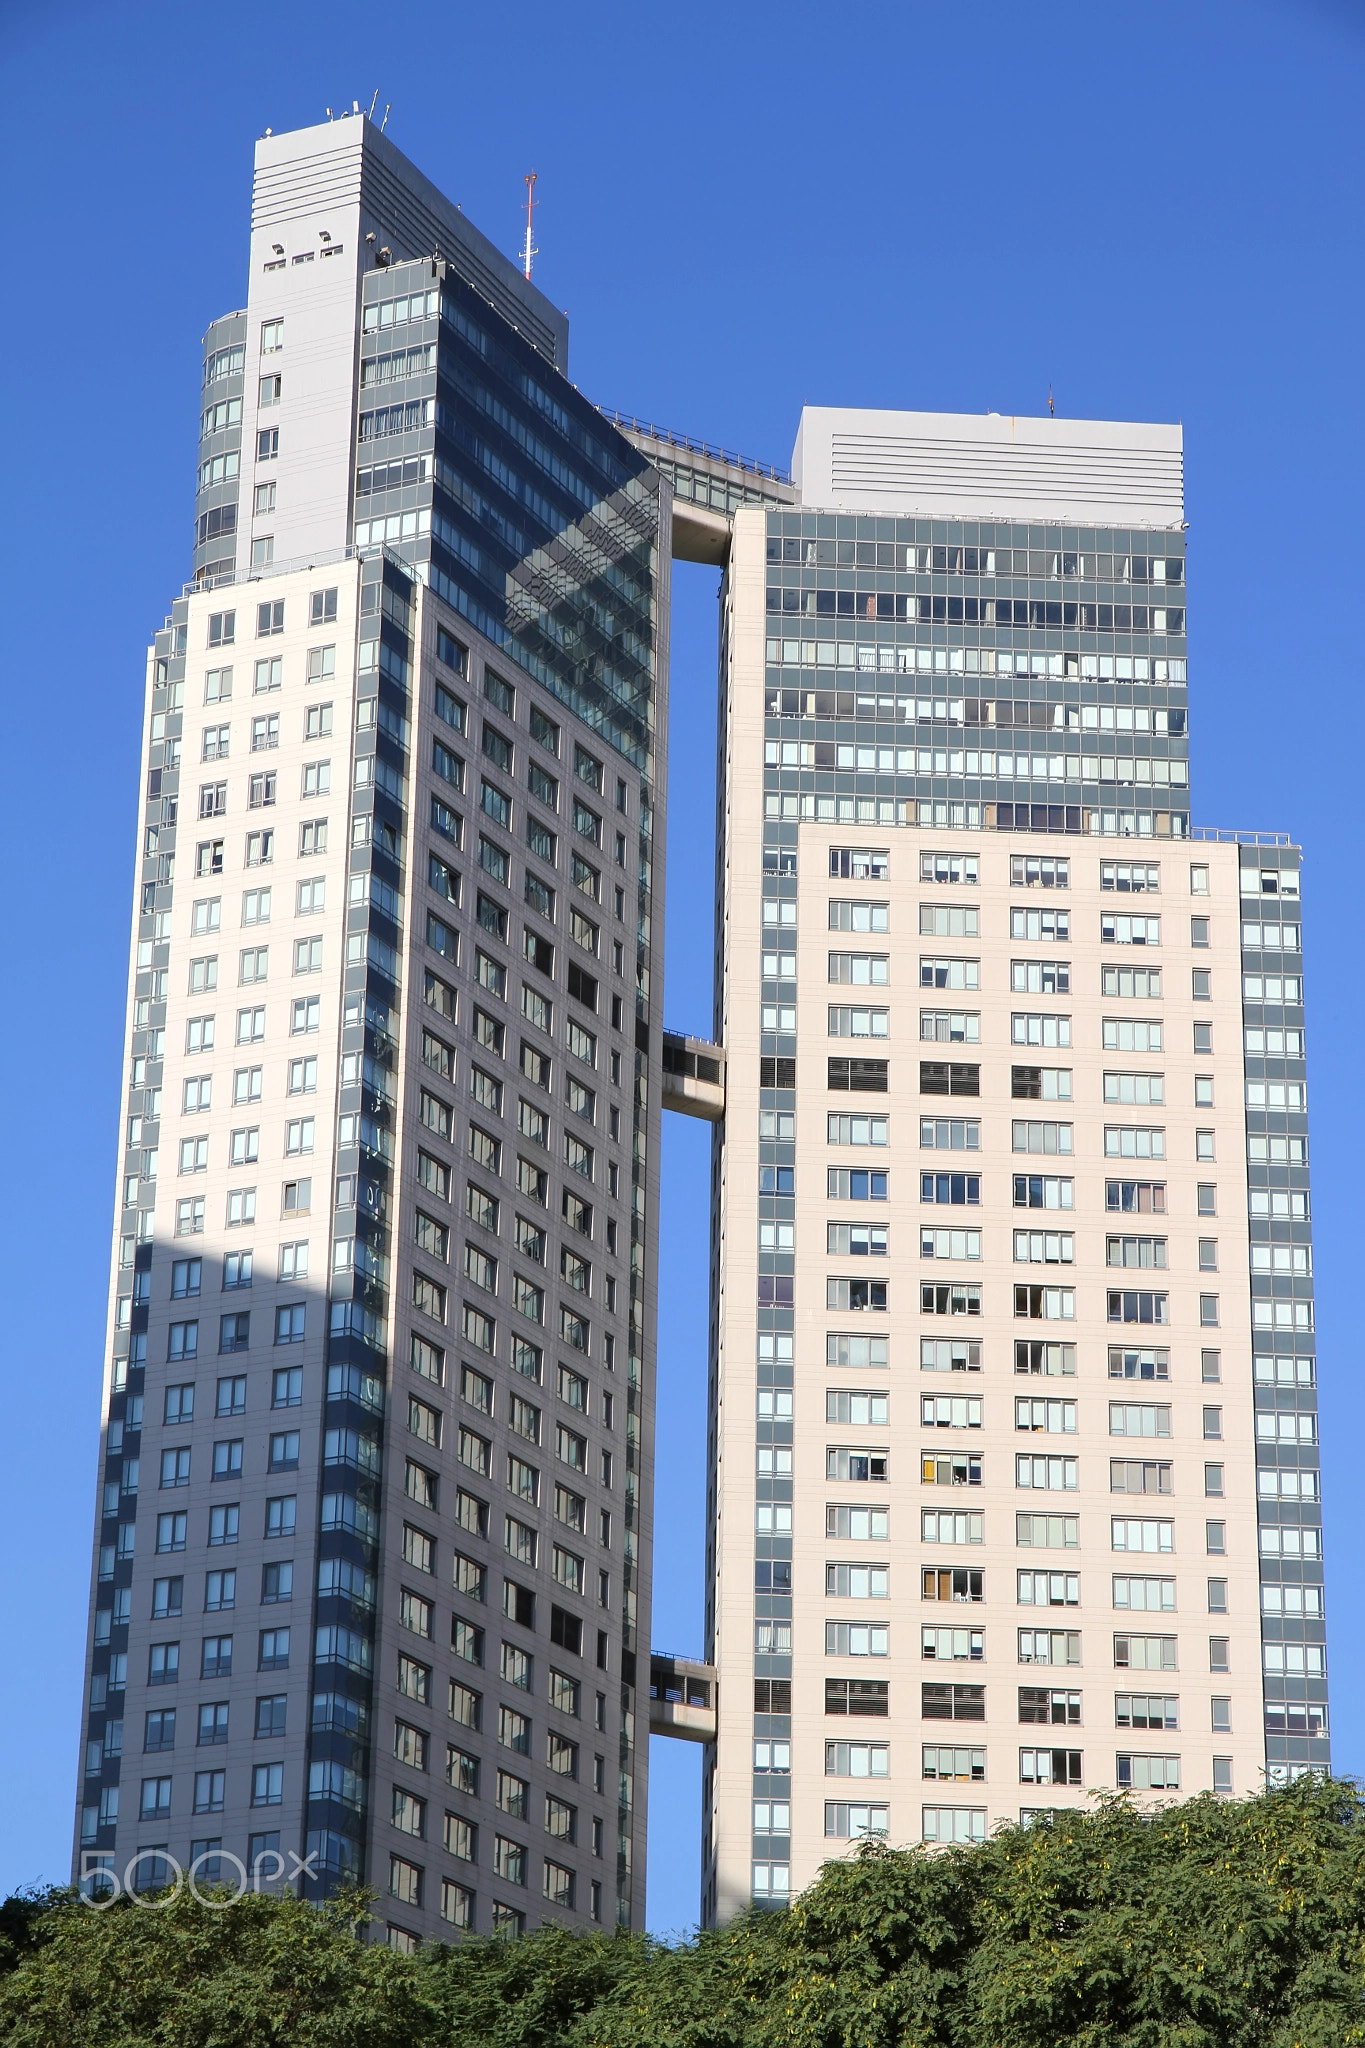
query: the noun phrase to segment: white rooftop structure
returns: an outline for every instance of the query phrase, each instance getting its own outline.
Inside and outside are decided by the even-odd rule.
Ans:
[[[806,406],[802,411],[791,468],[803,504],[838,511],[965,518],[1002,518],[1109,525],[1174,526],[1183,522],[1183,432],[1179,424],[1144,423]]]

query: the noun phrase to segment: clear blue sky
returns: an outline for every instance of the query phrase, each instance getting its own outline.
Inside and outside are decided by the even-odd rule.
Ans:
[[[0,560],[8,616],[3,942],[12,1048],[11,1298],[0,1477],[0,1887],[65,1874],[74,1787],[134,830],[143,649],[188,568],[201,331],[243,300],[252,140],[379,89],[394,140],[502,247],[516,249],[524,172],[539,170],[538,282],[571,313],[573,376],[590,397],[766,458],[786,459],[802,402],[1040,413],[1051,384],[1059,413],[1185,422],[1190,532],[1194,817],[1202,823],[1288,829],[1304,843],[1313,1130],[1336,1756],[1340,1768],[1365,1768],[1365,1591],[1351,1562],[1365,1538],[1358,1456],[1365,1402],[1349,1329],[1351,1185],[1360,1186],[1361,812],[1362,289],[1360,195],[1365,174],[1365,8],[1326,0],[1054,0],[1054,5],[776,4],[402,5],[243,0],[237,7],[4,0],[6,317],[0,338],[10,449]],[[706,1129],[669,1118],[663,1222],[656,1643],[684,1650],[700,1645],[706,1310]],[[709,1021],[715,575],[681,569],[674,642],[666,1011],[671,1022]],[[682,1929],[696,1914],[699,1750],[654,1743],[650,1922]]]

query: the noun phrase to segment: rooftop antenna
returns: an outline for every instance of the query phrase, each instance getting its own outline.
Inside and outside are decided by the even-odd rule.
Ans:
[[[537,180],[537,172],[533,169],[524,179],[527,187],[525,240],[522,256],[524,278],[531,280],[533,259],[540,251],[533,245],[532,232],[532,220],[534,203],[534,186]]]
[[[374,113],[377,102],[378,90],[376,86],[372,100],[371,105],[366,119],[373,120]]]
[[[385,113],[380,125],[380,131],[382,134],[385,130],[391,109],[391,103],[386,103]]]

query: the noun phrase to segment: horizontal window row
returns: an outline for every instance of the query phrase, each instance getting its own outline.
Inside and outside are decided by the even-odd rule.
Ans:
[[[879,1600],[891,1598],[889,1564],[826,1563],[824,1591],[829,1598]],[[1080,1574],[1074,1571],[1041,1571],[1017,1570],[1015,1597],[1019,1605],[1060,1607],[1081,1605]],[[984,1572],[980,1568],[923,1567],[920,1572],[922,1599],[979,1605],[985,1599]],[[1175,1612],[1177,1583],[1170,1577],[1147,1578],[1117,1575],[1112,1578],[1112,1605],[1117,1609]],[[924,1656],[981,1658],[984,1654],[984,1638],[979,1627],[958,1642],[955,1633],[925,1627],[922,1640]],[[755,1567],[756,1591],[790,1594],[794,1588],[790,1563],[761,1561]],[[792,1624],[786,1620],[757,1621],[756,1648],[768,1652],[792,1650]],[[1263,1612],[1321,1615],[1321,1588],[1288,1588],[1294,1597],[1286,1608],[1282,1601],[1263,1604]],[[1227,1579],[1207,1580],[1208,1612],[1227,1613]],[[827,1520],[841,1521],[844,1515],[868,1511],[828,1509]],[[1278,1596],[1286,1589],[1270,1588]]]
[[[199,761],[220,762],[231,758],[231,720],[199,727]],[[272,712],[252,716],[245,729],[250,753],[279,748],[281,714]],[[306,743],[332,736],[334,729],[334,704],[326,702],[305,705],[299,737]],[[231,701],[233,694],[233,670],[225,668],[207,672],[205,687],[205,704],[218,706]],[[282,662],[278,659],[257,663],[252,694],[267,694],[282,687]],[[329,681],[334,673],[334,661],[310,661],[309,682]],[[179,766],[179,741],[170,738],[164,742],[163,767],[172,768]],[[312,650],[317,656],[334,656],[334,648]],[[217,789],[217,783],[203,787]]]
[[[889,1225],[829,1222],[826,1227],[826,1254],[833,1256],[884,1257],[890,1255]],[[1073,1232],[1016,1230],[1013,1234],[1013,1259],[1021,1263],[1075,1264],[1075,1240]],[[1105,1263],[1109,1268],[1168,1269],[1168,1242],[1164,1237],[1106,1236]],[[919,1231],[919,1254],[924,1259],[979,1261],[983,1256],[982,1231],[974,1229],[926,1229]],[[1015,1206],[1035,1208],[1071,1209],[1073,1183],[1039,1176],[1015,1176]],[[1312,1271],[1309,1247],[1264,1247],[1252,1247],[1250,1271],[1308,1276]],[[972,1206],[979,1202],[979,1177],[923,1175],[921,1197],[923,1201],[953,1203],[952,1180],[961,1179],[969,1191],[956,1199]],[[760,1251],[794,1251],[795,1223],[759,1221]],[[1197,1239],[1197,1262],[1201,1271],[1218,1270],[1217,1239]],[[939,1186],[949,1182],[949,1191],[940,1197]]]
[[[1111,1289],[1105,1295],[1105,1314],[1110,1323],[1167,1324],[1171,1321],[1170,1296],[1164,1292],[1135,1289]],[[1046,1320],[1076,1320],[1076,1288],[1018,1284],[1013,1288],[1013,1312],[1016,1317]],[[983,1313],[982,1287],[976,1283],[954,1281],[941,1283],[925,1282],[920,1285],[919,1306],[921,1314],[978,1317]],[[826,1280],[826,1307],[832,1310],[880,1313],[889,1311],[889,1282],[875,1279],[832,1277]],[[1266,1326],[1308,1329],[1312,1327],[1312,1303],[1264,1303]],[[757,1293],[760,1306],[786,1306],[795,1304],[795,1276],[759,1275]],[[1215,1327],[1220,1323],[1219,1295],[1203,1294],[1198,1297],[1198,1320],[1201,1327]]]
[[[1009,857],[1010,887],[1068,890],[1072,884],[1070,856],[1011,853]],[[976,886],[980,881],[980,855],[923,849],[919,853],[918,879],[923,883]],[[890,847],[831,847],[828,856],[829,876],[885,882],[891,875]],[[1158,893],[1161,888],[1161,863],[1103,860],[1099,864],[1100,890],[1122,893]],[[1066,707],[1039,707],[1027,702],[1012,706],[987,699],[971,709],[983,712],[989,707],[998,722],[1010,722],[1000,714],[1005,711],[1022,723],[1030,722],[1029,713],[1044,708],[1049,722],[1064,714]],[[1298,896],[1298,875],[1288,871],[1268,870],[1250,884],[1254,893]],[[1209,893],[1209,868],[1202,861],[1188,867],[1189,894],[1202,897]],[[1153,729],[1132,723],[1144,714],[1120,709],[1108,718],[1107,729],[1114,729],[1114,714],[1121,729]],[[1112,707],[1082,707],[1082,721],[1088,725],[1103,724]],[[962,705],[920,710],[918,715],[963,716]],[[898,716],[901,699],[887,699],[886,716]],[[1011,916],[1053,914],[1011,909]],[[921,906],[921,918],[934,912],[930,906]],[[796,873],[794,856],[788,873]]]
[[[994,626],[1053,627],[1104,632],[1184,633],[1185,607],[1174,607],[996,596],[910,595],[881,591],[786,588],[771,584],[766,591],[766,613],[818,620],[839,618],[893,622],[958,622]],[[891,649],[897,656],[916,650]]]
[[[765,661],[771,666],[853,670],[862,678],[912,673],[934,677],[933,689],[962,689],[959,677],[973,675],[1064,677],[1185,683],[1188,676],[1184,656],[1084,654],[991,648],[856,643],[852,640],[771,638],[765,641]],[[834,677],[810,677],[828,687],[769,691],[769,700],[780,694],[784,714],[847,716],[870,700],[862,693],[876,687],[890,691],[890,682],[833,690]],[[1101,717],[1110,714],[1105,729],[1150,730],[1152,713],[1130,707],[1095,706]],[[871,696],[868,716],[896,716],[882,707],[916,700]],[[964,723],[960,700],[945,713],[917,712],[917,716],[941,715]],[[984,711],[992,699],[975,708]]]
[[[241,986],[263,983],[269,979],[269,946],[254,946],[239,950],[236,982]],[[322,972],[323,963],[323,939],[320,934],[295,940],[289,964],[294,975]],[[192,997],[216,991],[219,986],[219,961],[217,956],[193,957],[189,963],[187,992]],[[351,934],[348,939],[346,952],[349,965],[353,952],[357,960],[365,957],[364,934]],[[362,941],[358,950],[351,944],[352,939]],[[293,1030],[306,1029],[305,1025],[295,1024]],[[264,922],[263,917],[247,921]],[[169,970],[153,970],[165,974]]]
[[[272,865],[276,857],[276,827],[264,827],[246,833],[242,864],[248,869]],[[213,878],[225,872],[225,839],[216,838],[196,842],[193,873],[197,879]],[[305,820],[299,825],[297,851],[300,858],[310,858],[328,852],[328,819]],[[315,914],[323,909],[325,884],[320,880],[308,892],[300,885],[296,915]],[[267,921],[268,903],[262,916],[259,891],[255,903],[256,916],[248,916],[245,900],[242,919],[243,924]]]
[[[1115,1551],[1169,1554],[1175,1551],[1175,1522],[1162,1518],[1112,1517],[1110,1521],[1110,1547]],[[1061,1514],[1035,1514],[1024,1512],[1015,1515],[1015,1539],[1017,1546],[1072,1549],[1080,1548],[1079,1516]],[[984,1511],[921,1510],[921,1540],[944,1544],[974,1544],[984,1542]],[[1280,1493],[1279,1498],[1318,1498],[1316,1473],[1266,1474],[1266,1478],[1294,1481],[1293,1490]],[[1224,1555],[1226,1548],[1226,1524],[1220,1519],[1204,1523],[1205,1549],[1209,1555]],[[1296,1483],[1303,1477],[1311,1482],[1306,1493]],[[1265,1531],[1262,1535],[1280,1539],[1284,1531]],[[1294,1537],[1315,1532],[1290,1531]],[[1305,1550],[1298,1554],[1308,1555],[1317,1553]]]
[[[307,1216],[311,1212],[312,1178],[283,1181],[281,1185],[278,1214],[286,1221]],[[206,1203],[203,1197],[178,1198],[175,1207],[174,1235],[179,1238],[203,1234],[206,1226]],[[231,1189],[226,1196],[225,1223],[228,1228],[251,1226],[257,1221],[257,1188]],[[279,1278],[297,1280],[306,1276],[308,1269],[308,1249],[306,1242],[300,1245],[281,1245]]]
[[[1010,986],[1013,993],[1056,996],[1075,993],[1069,961],[1011,961]],[[979,958],[923,955],[919,957],[918,986],[976,993],[981,987]],[[1102,965],[1100,994],[1108,999],[1161,1000],[1163,992],[1161,967],[1132,968]],[[852,985],[890,985],[889,956],[874,954],[828,954],[828,980]],[[1302,1002],[1302,978],[1295,974],[1243,974],[1242,991],[1247,1003],[1296,1005]],[[979,1012],[921,1012],[921,1037],[979,1043]],[[1071,1018],[1024,1015],[1011,1018],[1014,1043],[1071,1044]],[[1246,1050],[1301,1056],[1302,1032],[1264,1031],[1256,1044],[1250,1028]],[[766,978],[795,978],[795,956],[765,952],[763,965]],[[1191,997],[1206,1002],[1212,994],[1210,969],[1196,968],[1191,971]],[[764,910],[775,913],[771,920],[795,928],[795,903],[764,902]],[[1148,1031],[1157,1035],[1144,1046],[1135,1038],[1132,1049],[1160,1049],[1160,1020],[1146,1020]],[[1196,1026],[1196,1051],[1211,1049],[1211,1026]],[[1115,1036],[1112,1049],[1127,1049],[1127,1042]],[[773,940],[765,931],[764,946],[772,946]]]
[[[802,535],[768,538],[767,560],[811,567],[861,566],[952,575],[1015,575],[1039,578],[1089,578],[1137,582],[1180,583],[1184,577],[1184,556],[1130,556],[1126,551],[1126,535],[1108,535],[1118,552],[1089,553],[1063,552],[1056,548],[965,547],[956,543],[927,545],[922,542],[813,539]],[[1002,527],[999,538],[1009,544],[1012,534]],[[995,537],[989,530],[978,535],[983,542]]]
[[[1079,1486],[1079,1460],[1072,1456],[1018,1453],[1015,1460],[1015,1486],[1043,1490],[1076,1490]],[[1110,1459],[1109,1491],[1123,1493],[1168,1494],[1174,1491],[1173,1465],[1167,1460]],[[923,1453],[920,1474],[923,1484],[946,1486],[978,1486],[984,1484],[984,1457],[977,1452]],[[848,1482],[881,1483],[890,1479],[888,1451],[830,1447],[826,1454],[827,1478]],[[1054,1429],[1059,1433],[1076,1430],[1074,1402],[1017,1401],[1016,1428],[1032,1431]],[[1169,1410],[1111,1403],[1110,1434],[1169,1434]],[[944,1397],[923,1397],[931,1427],[980,1427],[978,1404]],[[757,1471],[791,1475],[793,1452],[785,1446],[758,1446]],[[1287,1476],[1298,1482],[1288,1496],[1278,1484],[1281,1474],[1266,1473],[1278,1497],[1317,1498],[1317,1475],[1297,1472]],[[1221,1498],[1224,1488],[1223,1465],[1219,1463],[1204,1466],[1204,1494]],[[1221,1411],[1210,1411],[1218,1421],[1221,1435]],[[1127,1421],[1135,1425],[1131,1433],[1122,1426]]]
[[[1016,1692],[1019,1724],[1075,1726],[1082,1725],[1082,1696],[1079,1691],[1047,1686],[1019,1686]],[[892,1775],[890,1742],[825,1742],[825,1775],[829,1777],[884,1778]],[[1167,1694],[1150,1695],[1125,1692],[1113,1694],[1113,1725],[1120,1728],[1179,1729],[1179,1696]],[[925,1743],[921,1751],[923,1775],[985,1777],[985,1755],[983,1749],[947,1750]],[[758,1740],[755,1744],[755,1770],[773,1771],[790,1770],[790,1743]],[[1231,1700],[1225,1697],[1211,1702],[1210,1717],[1212,1731],[1230,1730]]]
[[[1178,1639],[1175,1635],[1122,1633],[1111,1636],[1114,1669],[1170,1672],[1178,1669]],[[891,1623],[830,1621],[823,1624],[826,1657],[889,1657]],[[923,1718],[985,1720],[985,1685],[924,1681],[920,1709]],[[1261,1662],[1266,1675],[1321,1678],[1326,1675],[1326,1651],[1321,1644],[1264,1644]],[[922,1657],[936,1661],[981,1661],[985,1654],[982,1630],[924,1628],[920,1635]],[[1218,1636],[1201,1639],[1200,1657],[1207,1653],[1209,1671],[1225,1675],[1229,1670],[1229,1638]],[[1037,1662],[1039,1630],[1017,1631],[1019,1662]],[[786,1655],[791,1652],[790,1623],[758,1623],[758,1630],[786,1629]],[[1079,1633],[1062,1631],[1077,1641],[1075,1663],[1079,1663]]]
[[[274,1345],[301,1343],[306,1339],[306,1304],[300,1303],[280,1304],[273,1312],[272,1332]],[[199,1319],[172,1322],[167,1328],[167,1362],[178,1363],[199,1357]],[[245,1350],[250,1347],[250,1312],[233,1311],[219,1318],[218,1351],[220,1355]],[[286,1251],[292,1255],[288,1261],[293,1279],[300,1277],[299,1247],[283,1247],[282,1265]],[[306,1244],[303,1249],[302,1268],[307,1272]],[[220,1405],[218,1413],[227,1412]]]
[[[1012,1204],[1016,1208],[1070,1210],[1075,1209],[1075,1182],[1067,1176],[1016,1174],[1012,1178]],[[1166,1214],[1167,1188],[1165,1181],[1108,1180],[1105,1185],[1105,1208],[1112,1212]],[[888,1170],[828,1168],[827,1193],[831,1200],[881,1202],[890,1198]],[[920,1201],[935,1205],[978,1206],[982,1198],[980,1173],[920,1173]],[[1250,1214],[1308,1220],[1307,1191],[1252,1191],[1249,1198]],[[1251,1246],[1251,1269],[1306,1273],[1311,1270],[1311,1249],[1297,1246]],[[760,1165],[758,1182],[759,1194],[795,1195],[795,1167]],[[1212,1184],[1197,1184],[1197,1213],[1210,1216],[1216,1213],[1216,1187]],[[1143,1263],[1119,1256],[1110,1263]]]
[[[1175,1552],[1174,1523],[1166,1520],[1113,1517],[1111,1521],[1111,1548],[1116,1551],[1168,1554]],[[968,1545],[984,1542],[984,1511],[921,1510],[921,1540],[941,1544]],[[1080,1548],[1079,1517],[1067,1515],[1016,1514],[1017,1546],[1071,1549]],[[1268,1526],[1259,1531],[1261,1556],[1313,1560],[1321,1557],[1321,1530],[1316,1528]],[[890,1510],[842,1508],[827,1510],[828,1533],[850,1540],[886,1540]],[[757,1534],[792,1534],[794,1513],[790,1504],[758,1502],[754,1513]],[[1226,1524],[1220,1519],[1204,1522],[1205,1552],[1212,1557],[1226,1555]],[[1283,1492],[1279,1498],[1317,1500],[1316,1474],[1309,1474],[1310,1488]]]
[[[228,810],[227,782],[222,780],[199,785],[197,817],[200,821],[225,816]],[[277,802],[277,771],[262,771],[246,777],[247,807],[251,809],[271,806]],[[299,795],[305,800],[328,794],[331,788],[331,764],[327,761],[305,763],[301,771]],[[262,729],[259,741],[253,736],[253,748],[278,746],[278,720],[259,720],[252,722]]]
[[[1077,1348],[1075,1343],[1015,1338],[1013,1347],[1014,1369],[1017,1374],[1073,1377],[1077,1370]],[[832,1331],[826,1336],[826,1364],[843,1368],[885,1370],[890,1364],[890,1338]],[[1171,1377],[1171,1356],[1167,1346],[1110,1345],[1107,1350],[1108,1376],[1113,1379],[1163,1381]],[[924,1337],[919,1340],[920,1366],[924,1371],[974,1373],[983,1369],[983,1346],[978,1339]],[[1257,1359],[1257,1384],[1313,1385],[1312,1361]],[[1200,1379],[1206,1383],[1221,1380],[1221,1351],[1205,1348],[1200,1355]],[[768,1355],[777,1357],[776,1343],[792,1344],[792,1339],[768,1339],[775,1347]]]
[[[481,1903],[475,1889],[453,1877],[441,1876],[439,1895],[429,1895],[426,1868],[392,1852],[389,1857],[387,1893],[401,1908],[436,1910],[444,1923],[463,1934],[482,1933],[502,1937],[521,1936],[527,1929],[527,1913],[498,1898]],[[547,1857],[539,1860],[541,1897],[550,1905],[569,1911],[585,1907],[591,1921],[603,1921],[603,1881],[590,1879],[584,1898],[575,1870]],[[492,1843],[491,1870],[499,1882],[521,1888],[533,1888],[536,1860],[525,1845],[495,1832]],[[447,1853],[464,1859],[465,1849],[474,1847],[474,1837],[463,1832],[467,1824],[449,1815]],[[422,1938],[391,1923],[388,1930],[390,1944],[405,1953],[417,1953]]]

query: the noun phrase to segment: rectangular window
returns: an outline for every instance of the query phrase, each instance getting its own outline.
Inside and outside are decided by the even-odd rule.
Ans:
[[[941,904],[921,903],[919,907],[919,931],[921,936],[971,937],[979,937],[979,911],[975,905]]]
[[[1138,946],[1157,946],[1161,944],[1160,917],[1131,916],[1106,913],[1101,916],[1101,938],[1103,943]]]
[[[1010,989],[1016,993],[1054,995],[1070,993],[1070,963],[1065,960],[1012,960],[1010,967]]]
[[[831,1113],[827,1118],[827,1141],[833,1145],[886,1146],[889,1142],[889,1119],[885,1116],[856,1116]],[[979,1146],[979,1124],[973,1126],[961,1125],[961,1129],[975,1128],[978,1134],[977,1142]],[[964,1136],[962,1143],[968,1142]]]
[[[1073,1549],[1079,1547],[1079,1519],[1073,1515],[1016,1513],[1016,1544],[1020,1547],[1047,1547]]]
[[[1158,999],[1162,996],[1161,972],[1159,968],[1124,968],[1105,966],[1101,969],[1102,983],[1102,994],[1107,997],[1124,997],[1142,1000]]]
[[[925,1009],[919,1012],[919,1033],[921,1040],[939,1043],[980,1043],[980,1013]],[[830,955],[832,961],[839,956]]]
[[[827,1715],[876,1717],[885,1719],[889,1714],[889,1685],[887,1681],[827,1678],[825,1682],[825,1711]],[[771,1683],[774,1693],[781,1684],[786,1702],[780,1706],[775,1699],[770,1705],[766,1700],[761,1707],[756,1696],[755,1711],[790,1712],[790,1681],[757,1681],[755,1685]]]
[[[889,851],[885,848],[846,848],[834,847],[829,850],[829,875],[862,880],[886,880],[889,874]],[[974,856],[936,856],[921,854],[921,878],[932,881],[976,881],[976,861]],[[939,872],[940,867],[945,869],[950,865],[956,866],[957,872]],[[930,863],[929,871],[925,872],[925,862]],[[970,875],[964,871],[970,866]]]
[[[976,1119],[942,1118],[925,1117],[920,1119],[920,1145],[924,1149],[980,1150],[980,1122]],[[879,1142],[888,1142],[884,1136]]]
[[[1100,884],[1102,891],[1117,891],[1121,893],[1152,893],[1160,890],[1160,870],[1157,864],[1102,862],[1100,868]]]
[[[1032,1153],[1065,1156],[1073,1153],[1073,1126],[1069,1123],[1035,1120],[1013,1120],[1012,1125],[1012,1149],[1017,1153]]]
[[[1075,1316],[1075,1289],[1068,1287],[1051,1287],[1028,1284],[1016,1284],[1014,1288],[1014,1312],[1016,1317],[1073,1320]]]
[[[1020,1629],[1017,1633],[1017,1654],[1019,1663],[1055,1666],[1079,1666],[1081,1662],[1081,1640],[1079,1631],[1031,1629]]]
[[[921,956],[919,962],[919,985],[923,988],[959,990],[980,990],[980,964],[979,959]]]
[[[980,1066],[976,1063],[961,1063],[920,1060],[920,1094],[930,1095],[979,1097],[980,1093]]]
[[[1146,1755],[1119,1753],[1116,1757],[1116,1783],[1120,1789],[1147,1790],[1178,1790],[1180,1786],[1180,1758],[1173,1755]]]

